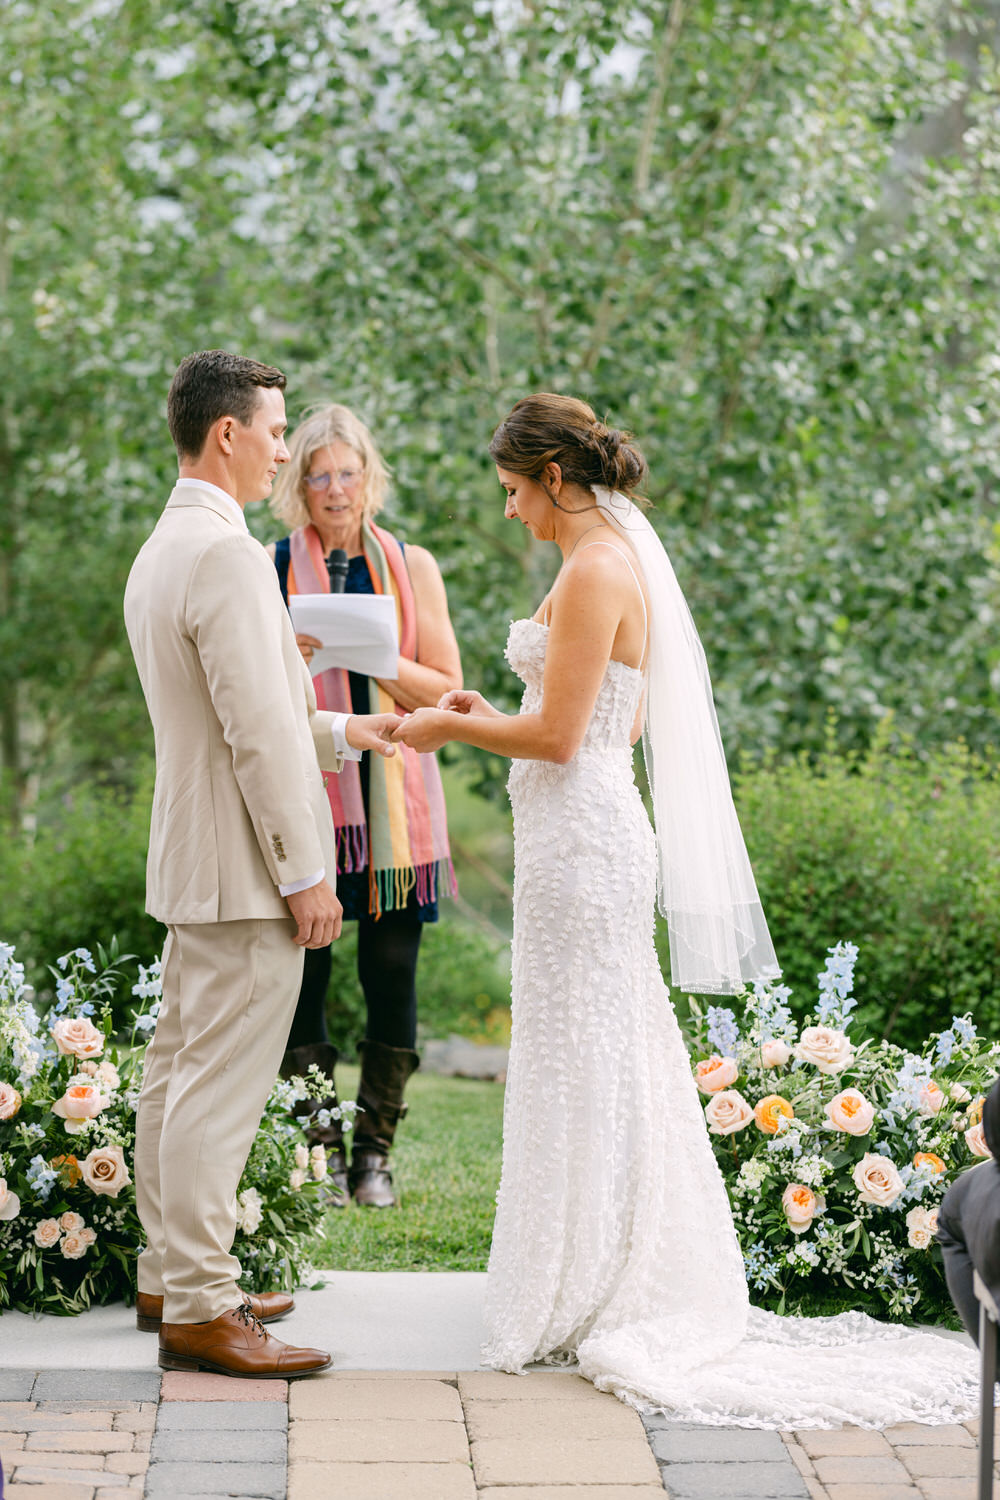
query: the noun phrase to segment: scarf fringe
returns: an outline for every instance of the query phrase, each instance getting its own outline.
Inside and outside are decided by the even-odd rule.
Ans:
[[[363,871],[367,866],[369,857],[368,832],[365,824],[345,825],[335,828],[336,844],[336,865],[338,873],[353,873]]]
[[[445,895],[454,896],[457,892],[457,882],[450,856],[439,860],[416,866],[396,867],[369,871],[370,910],[377,917],[384,912],[404,908],[415,888],[418,905],[428,905]]]

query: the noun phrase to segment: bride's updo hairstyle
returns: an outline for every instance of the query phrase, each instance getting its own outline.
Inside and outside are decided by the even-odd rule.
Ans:
[[[550,393],[540,393],[520,399],[497,428],[489,446],[489,454],[501,468],[537,481],[547,490],[542,476],[547,463],[558,463],[563,479],[591,490],[596,484],[630,496],[646,475],[648,465],[628,432],[603,424],[589,405],[579,399]]]

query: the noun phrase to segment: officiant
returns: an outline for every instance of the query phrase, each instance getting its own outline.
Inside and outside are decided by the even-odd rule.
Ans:
[[[440,773],[435,756],[406,750],[390,761],[368,755],[326,783],[336,833],[337,889],[346,920],[358,921],[357,966],[367,1012],[365,1036],[360,1042],[361,1076],[349,1167],[339,1122],[313,1127],[309,1136],[328,1151],[328,1201],[345,1207],[349,1193],[360,1206],[384,1208],[397,1204],[388,1160],[397,1125],[404,1112],[405,1083],[418,1065],[416,970],[423,924],[438,920],[438,896],[455,894]],[[425,547],[405,545],[375,522],[388,489],[388,472],[368,428],[349,408],[333,403],[309,414],[288,442],[290,458],[275,483],[270,509],[292,532],[269,547],[286,603],[295,594],[330,592],[332,571],[335,591],[394,597],[401,650],[395,678],[373,678],[337,667],[313,678],[320,706],[345,712],[403,711],[436,704],[444,692],[462,686],[461,662],[440,569]],[[309,950],[282,1073],[303,1073],[313,1062],[331,1078],[338,1056],[328,1037],[325,1002],[331,967],[331,949]],[[321,644],[315,637],[295,636],[307,665]],[[336,1099],[318,1101],[329,1109]]]

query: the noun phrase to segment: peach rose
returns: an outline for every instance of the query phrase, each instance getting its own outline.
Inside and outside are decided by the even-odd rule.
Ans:
[[[91,1060],[87,1060],[80,1063],[78,1073],[84,1077],[89,1078],[97,1075],[98,1069],[98,1065]]]
[[[0,1221],[12,1220],[20,1213],[20,1199],[12,1190],[8,1189],[5,1178],[0,1178]]]
[[[109,1098],[103,1095],[95,1084],[71,1084],[61,1097],[52,1106],[52,1111],[65,1120],[65,1130],[70,1133],[78,1133],[85,1128],[87,1120],[95,1118],[110,1102]]]
[[[780,1128],[782,1117],[790,1119],[794,1117],[794,1111],[792,1105],[780,1095],[771,1094],[758,1101],[754,1109],[754,1118],[759,1129],[766,1134],[776,1134]]]
[[[72,1211],[67,1211],[61,1215],[58,1222],[61,1230],[64,1232],[70,1232],[77,1231],[83,1228],[85,1224],[83,1217],[77,1213]]]
[[[770,1039],[762,1042],[760,1050],[761,1065],[766,1069],[782,1066],[790,1060],[791,1050],[785,1042],[779,1039]]]
[[[938,1084],[931,1079],[927,1081],[921,1089],[918,1096],[918,1113],[925,1118],[938,1114],[945,1103],[946,1097]]]
[[[986,1142],[983,1126],[981,1120],[964,1131],[964,1136],[967,1144],[973,1155],[983,1158],[990,1158],[992,1154]]]
[[[738,1078],[738,1067],[735,1059],[714,1054],[710,1058],[699,1061],[695,1069],[695,1076],[698,1087],[703,1093],[712,1094],[729,1087]]]
[[[804,1029],[794,1050],[797,1058],[814,1064],[821,1073],[832,1074],[843,1071],[853,1060],[853,1047],[844,1032],[822,1025],[817,1025]]]
[[[83,1179],[95,1194],[116,1197],[131,1181],[121,1146],[112,1145],[93,1149],[80,1165]]]
[[[722,1090],[712,1096],[705,1108],[704,1112],[711,1132],[720,1135],[730,1135],[745,1128],[754,1119],[754,1113],[752,1108],[737,1090]]]
[[[824,1106],[824,1111],[837,1129],[854,1136],[861,1136],[870,1132],[875,1116],[874,1106],[856,1089],[847,1089],[842,1091]]]
[[[796,1234],[805,1233],[810,1227],[813,1219],[825,1206],[825,1200],[817,1196],[809,1187],[802,1184],[794,1183],[786,1187],[782,1196],[782,1209],[789,1227]]]
[[[103,1033],[96,1028],[90,1020],[84,1017],[78,1018],[61,1017],[57,1019],[51,1029],[51,1034],[61,1055],[71,1055],[82,1059],[96,1057],[103,1051],[105,1042]]]
[[[946,1164],[942,1158],[934,1153],[928,1152],[918,1152],[914,1155],[913,1162],[914,1167],[930,1166],[935,1174],[940,1174],[946,1170]]]
[[[855,1165],[852,1176],[862,1202],[884,1207],[892,1205],[904,1190],[904,1185],[897,1169],[887,1157],[873,1153],[868,1153]]]
[[[949,1092],[949,1097],[952,1101],[960,1103],[966,1103],[971,1100],[971,1095],[968,1089],[963,1085],[959,1083],[955,1083],[951,1085]]]
[[[10,1119],[17,1113],[21,1106],[22,1100],[20,1093],[11,1085],[0,1080],[0,1120]]]
[[[33,1236],[36,1245],[43,1249],[48,1249],[58,1244],[61,1232],[58,1219],[50,1218],[41,1221],[36,1225]]]
[[[930,1210],[917,1205],[907,1213],[905,1220],[908,1232],[908,1243],[912,1248],[927,1249],[933,1240],[936,1229],[937,1217],[937,1209]]]
[[[82,1228],[67,1233],[61,1242],[61,1249],[63,1256],[69,1259],[80,1259],[96,1239],[96,1234],[92,1229]]]

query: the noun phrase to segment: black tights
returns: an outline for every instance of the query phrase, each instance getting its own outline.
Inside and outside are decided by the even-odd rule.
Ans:
[[[358,919],[358,976],[367,1006],[366,1038],[389,1046],[410,1049],[415,1046],[417,1007],[415,978],[422,928],[414,908],[385,912],[378,920],[369,915]],[[303,978],[287,1046],[293,1048],[328,1042],[325,1003],[331,968],[331,951],[329,947],[305,950]]]

